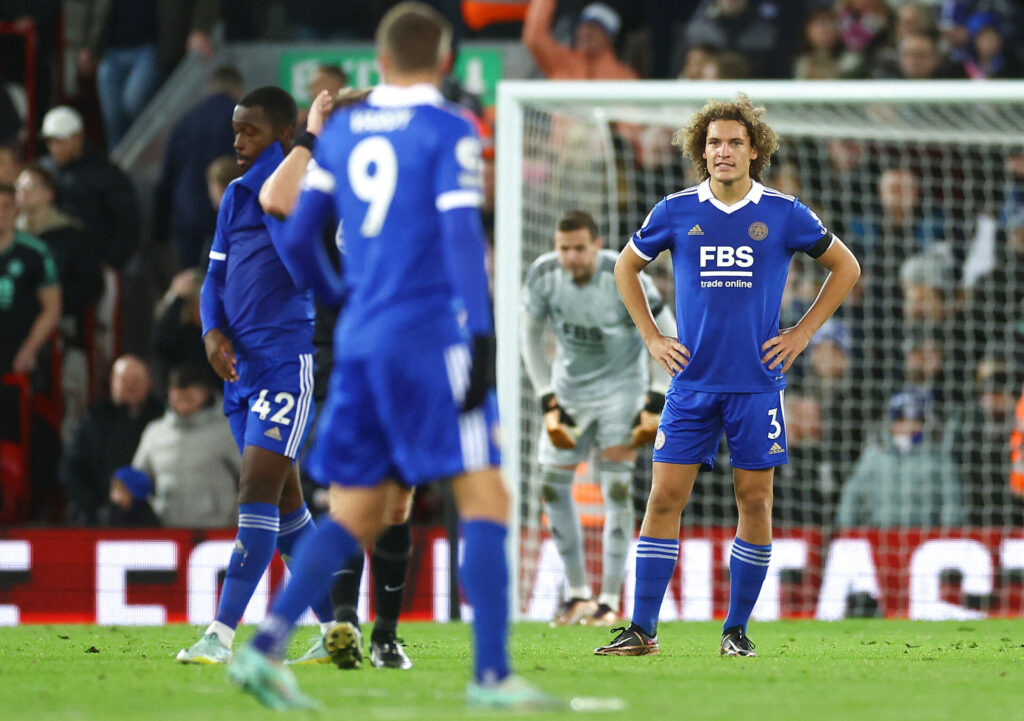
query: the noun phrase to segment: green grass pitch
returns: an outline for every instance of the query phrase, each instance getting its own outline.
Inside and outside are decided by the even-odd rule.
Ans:
[[[553,628],[525,622],[514,628],[512,650],[515,666],[523,676],[559,697],[616,697],[626,702],[625,711],[587,714],[599,718],[830,721],[836,719],[922,721],[1005,721],[1024,718],[1024,620],[922,622],[870,620],[829,623],[806,621],[754,623],[750,630],[760,656],[754,659],[720,658],[717,652],[719,625],[708,623],[664,623],[660,630],[661,656],[636,658],[594,657],[591,650],[612,637],[604,629]],[[0,719],[21,721],[135,719],[222,721],[279,717],[229,685],[223,668],[178,665],[173,654],[196,639],[196,627],[172,625],[158,628],[75,626],[26,626],[0,629]],[[466,712],[462,699],[470,662],[468,628],[462,624],[405,623],[400,629],[416,667],[408,672],[371,669],[341,672],[332,666],[302,667],[296,670],[302,689],[325,704],[327,711],[292,713],[299,717],[395,721],[476,718],[520,718],[512,714]],[[312,640],[312,628],[298,631],[291,650],[297,654]],[[578,714],[524,714],[537,720]],[[240,640],[252,635],[251,629],[242,630]]]

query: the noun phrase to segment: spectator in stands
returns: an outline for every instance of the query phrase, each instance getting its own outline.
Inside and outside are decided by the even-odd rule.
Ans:
[[[937,37],[937,18],[934,9],[919,2],[911,2],[897,7],[894,23],[888,37],[888,43],[878,49],[873,59],[873,74],[877,77],[899,77],[900,46],[904,39],[915,34],[927,35],[933,37]]]
[[[557,0],[532,0],[523,26],[522,41],[532,55],[541,73],[549,79],[626,80],[637,79],[636,72],[617,58],[615,50],[615,41],[621,27],[621,20],[615,11],[603,3],[592,3],[586,6],[580,14],[575,29],[575,40],[573,48],[560,44],[550,32]]]
[[[857,77],[864,76],[873,63],[875,54],[884,46],[891,16],[890,11],[884,0],[838,0],[835,5],[843,44],[850,58],[850,74]]]
[[[706,62],[703,68],[702,80],[721,80],[742,79],[751,77],[751,67],[745,56],[739,53],[727,51],[715,53],[710,60]]]
[[[965,305],[964,324],[973,350],[999,346],[1002,357],[1013,361],[1016,383],[1024,382],[1024,203],[1010,195],[1005,205],[1003,226],[997,234],[997,246],[995,262],[991,270],[977,279]]]
[[[889,421],[878,440],[868,443],[843,488],[835,524],[841,528],[862,527],[885,528],[946,528],[963,523],[965,517],[960,483],[951,451],[939,441],[941,424],[935,416],[928,396],[918,391],[904,391],[893,396],[889,403]]]
[[[705,67],[713,58],[717,51],[709,45],[703,44],[697,44],[688,48],[685,54],[682,67],[678,75],[678,79],[685,80],[701,80],[705,79]]]
[[[93,525],[97,523],[100,509],[106,505],[109,495],[109,483],[115,469],[130,463],[143,431],[148,423],[161,415],[163,409],[159,401],[150,394],[151,381],[148,369],[142,360],[134,356],[123,356],[114,363],[110,379],[110,396],[94,403],[77,429],[61,461],[60,477],[68,502],[67,521],[74,525]]]
[[[793,77],[802,80],[826,80],[837,79],[843,75],[842,59],[844,55],[844,47],[841,40],[838,22],[835,12],[831,8],[823,7],[814,9],[809,13],[804,29],[801,52],[794,65]]]
[[[16,228],[17,215],[16,192],[12,186],[4,185],[0,187],[0,332],[0,373],[31,373],[38,366],[39,356],[57,327],[62,309],[61,295],[56,266],[49,251],[43,242]]]
[[[951,319],[954,308],[954,293],[957,281],[955,263],[950,249],[943,243],[936,242],[925,251],[905,260],[899,268],[899,278],[902,289],[902,314],[905,322],[924,322],[941,325]]]
[[[881,68],[875,77],[914,80],[961,79],[965,77],[962,68],[947,61],[940,49],[937,35],[919,32],[913,32],[903,37],[898,44],[898,65],[895,71]]]
[[[348,76],[339,64],[323,64],[318,66],[311,81],[307,87],[307,94],[310,99],[315,99],[321,91],[326,90],[333,99],[342,89],[348,86]],[[305,127],[309,109],[305,108],[299,110],[298,127]]]
[[[161,525],[160,520],[155,513],[150,502],[150,497],[153,492],[153,479],[145,473],[130,466],[122,466],[113,472],[110,482],[109,504],[101,511],[105,517],[103,525],[122,527],[157,527]]]
[[[182,365],[188,365],[203,369],[206,374],[208,386],[220,388],[221,382],[208,363],[202,339],[202,330],[199,312],[199,293],[204,273],[195,267],[179,272],[173,279],[168,290],[158,304],[150,338],[152,351],[160,363],[162,380],[166,380],[166,375],[169,370]]]
[[[207,167],[218,157],[232,154],[234,140],[231,119],[235,105],[242,96],[244,83],[242,75],[236,67],[227,65],[214,70],[207,83],[207,95],[184,114],[171,131],[166,144],[160,179],[155,190],[153,228],[154,235],[158,240],[172,239],[177,250],[178,263],[180,268],[205,267],[207,259],[199,257],[201,249],[214,230],[216,217],[208,199],[204,180]]]
[[[0,185],[15,185],[16,181],[21,171],[21,162],[19,154],[15,146],[0,144]]]
[[[772,2],[768,0],[704,0],[684,29],[685,44],[688,48],[698,45],[708,45],[718,51],[737,52],[745,58],[756,78],[791,78],[797,35],[793,29],[803,27],[802,4]]]
[[[953,389],[949,387],[950,369],[955,361],[955,354],[945,352],[948,335],[941,326],[925,324],[916,324],[905,327],[903,346],[904,353],[902,390],[924,393],[930,400],[932,409],[944,418],[950,409],[949,401],[953,399]],[[891,381],[895,378],[895,374],[888,374],[887,379]]]
[[[103,292],[103,281],[97,256],[79,222],[55,207],[56,184],[52,175],[37,162],[29,162],[19,176],[16,185],[16,197],[19,210],[18,229],[44,240],[55,262],[60,282],[63,306],[60,328],[63,345],[63,356],[61,365],[64,412],[61,435],[65,441],[70,441],[70,434],[84,415],[88,399],[89,379],[86,332],[88,315]]]
[[[103,262],[114,269],[121,269],[134,252],[139,242],[139,213],[133,186],[125,174],[108,160],[86,146],[82,118],[77,111],[67,106],[59,106],[50,110],[43,118],[42,133],[50,155],[41,162],[57,181],[57,205],[62,211],[81,220],[86,233]]]
[[[230,182],[241,175],[241,170],[233,154],[221,156],[212,161],[206,169],[205,176],[208,201],[211,205],[215,214],[219,208],[225,191]],[[208,264],[208,257],[213,238],[213,231],[206,238],[199,254],[201,269],[205,269]]]
[[[1006,40],[1006,47],[1011,48],[1019,46],[1021,38],[1024,33],[1024,14],[1018,0],[942,0],[939,15],[939,25],[945,45],[950,51],[951,59],[957,63],[962,63],[968,54],[969,44],[969,36],[968,23],[972,15],[979,13],[990,13],[1001,19],[1009,34]]]
[[[1010,472],[1010,459],[1009,438],[1014,427],[1015,385],[1012,380],[1010,366],[998,350],[984,356],[975,369],[972,391],[950,420],[948,445],[952,451],[963,487],[967,509],[967,523],[975,526],[998,527],[1008,523],[1021,524],[1019,509],[1024,508],[1024,499],[1014,499],[1007,482]]]
[[[96,73],[96,83],[105,126],[108,149],[113,149],[155,93],[163,79],[177,64],[187,50],[196,51],[207,59],[214,53],[210,33],[218,18],[221,3],[204,0],[82,0],[80,11],[73,16],[78,22],[69,22],[67,32],[70,44],[76,48],[79,71],[86,77]]]
[[[1006,44],[1010,31],[1000,16],[987,12],[979,12],[971,15],[967,21],[968,41],[963,61],[963,69],[967,77],[975,80],[993,78],[1016,78],[1021,76],[1021,68],[1012,52]]]
[[[183,365],[172,370],[169,378],[168,409],[162,417],[149,423],[142,435],[130,466],[152,479],[150,504],[163,526],[205,528],[229,527],[235,522],[237,509],[237,484],[241,468],[241,459],[227,420],[221,411],[215,394],[207,382],[207,375],[201,366]]]

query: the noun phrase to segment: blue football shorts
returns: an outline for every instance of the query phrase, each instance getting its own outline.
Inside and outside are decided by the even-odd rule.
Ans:
[[[335,483],[343,486],[370,487],[385,479],[398,480],[412,486],[500,465],[499,428],[496,396],[492,389],[485,403],[470,412],[461,412],[461,402],[469,383],[470,357],[468,346],[460,343],[446,347],[419,348],[414,356],[403,350],[383,350],[368,358],[336,358],[327,398],[308,463],[312,478],[324,485]]]
[[[300,451],[314,418],[313,381],[314,360],[311,352],[284,358],[238,358],[237,369],[239,379],[233,383],[224,383],[224,409],[240,452],[245,446],[255,446],[269,450],[294,460]]]
[[[768,468],[788,463],[783,390],[760,393],[736,393],[702,392],[677,388],[673,385],[667,395],[654,445],[653,461],[658,462],[684,464],[702,463],[714,468],[717,450],[724,429],[730,452],[730,463],[735,468],[755,470]]]

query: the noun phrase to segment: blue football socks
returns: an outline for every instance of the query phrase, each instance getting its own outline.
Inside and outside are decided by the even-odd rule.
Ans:
[[[737,537],[733,543],[730,560],[730,591],[729,612],[722,630],[740,626],[745,633],[748,622],[766,576],[771,556],[771,545],[756,545],[745,542]]]
[[[477,519],[464,521],[461,525],[464,542],[463,559],[460,570],[460,580],[474,614],[475,666],[476,680],[481,683],[496,683],[510,674],[507,652],[508,617],[508,588],[509,576],[505,547],[507,530],[505,526],[494,521]]]
[[[651,636],[655,636],[661,605],[676,565],[679,549],[679,539],[662,539],[642,536],[638,539],[636,563],[636,579],[632,622]]]
[[[312,533],[305,534],[298,546],[292,562],[292,576],[287,584],[277,595],[271,605],[270,613],[252,643],[261,652],[281,657],[293,627],[308,605],[308,598],[326,598],[336,571],[348,563],[353,555],[362,552],[359,544],[347,529],[330,519],[324,519]]]
[[[239,523],[233,551],[227,570],[216,616],[217,621],[233,629],[237,627],[255,589],[272,559],[278,534],[279,522],[279,512],[276,505],[261,503],[247,503],[239,505]]]
[[[316,525],[306,504],[303,503],[300,508],[280,518],[280,528],[277,539],[277,549],[290,571],[292,565],[292,556],[294,548],[305,535],[315,531]],[[325,595],[319,602],[310,604],[319,621],[325,623],[332,621],[333,617],[329,595]]]

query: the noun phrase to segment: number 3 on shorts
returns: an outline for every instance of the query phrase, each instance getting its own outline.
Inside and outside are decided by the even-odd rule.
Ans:
[[[777,418],[778,408],[773,408],[767,411],[771,419],[770,424],[770,429],[768,433],[768,439],[773,440],[778,438],[781,434],[782,428]]]
[[[295,404],[294,396],[290,393],[281,391],[274,396],[274,403],[280,406],[278,410],[270,418],[271,422],[287,426],[291,424],[291,420],[287,417]],[[273,408],[267,400],[268,389],[263,389],[258,398],[251,408],[251,412],[258,414],[260,421],[267,420],[267,416]]]

